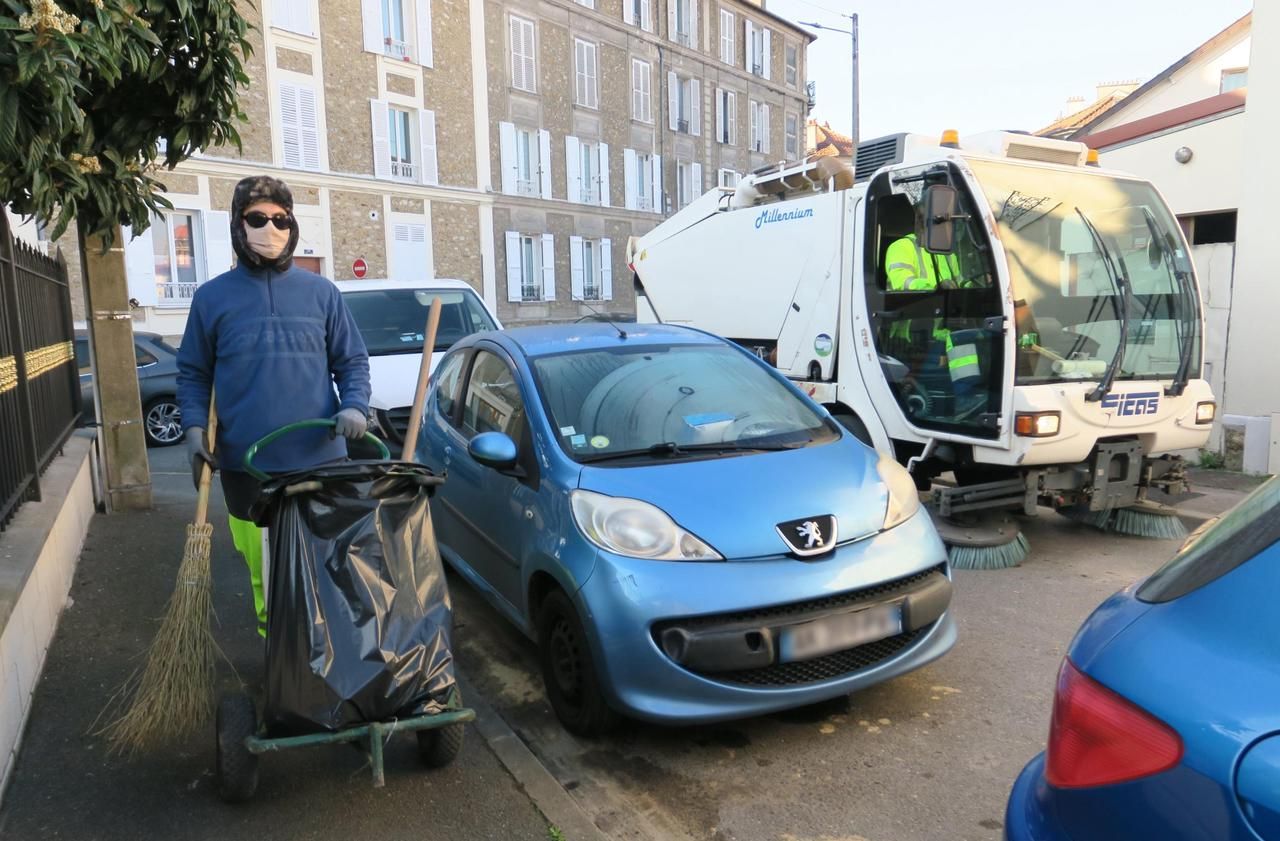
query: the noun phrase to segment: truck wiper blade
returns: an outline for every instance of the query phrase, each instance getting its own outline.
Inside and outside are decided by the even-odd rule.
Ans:
[[[1184,302],[1189,309],[1195,289],[1189,289],[1189,274],[1178,269],[1174,263],[1168,240],[1160,235],[1157,225],[1149,208],[1143,206],[1143,215],[1152,237],[1160,246],[1166,267],[1178,283],[1178,290],[1183,299],[1179,304],[1179,324],[1180,354],[1179,365],[1173,381],[1165,393],[1169,396],[1180,396],[1185,389],[1190,374],[1192,338],[1195,328],[1191,320],[1190,313],[1184,313]]]
[[[1119,325],[1119,336],[1116,351],[1103,377],[1096,388],[1084,398],[1088,402],[1097,402],[1110,392],[1116,375],[1122,364],[1128,338],[1128,316],[1130,296],[1128,279],[1123,268],[1117,269],[1112,255],[1101,235],[1093,224],[1079,207],[1075,207],[1076,212],[1084,223],[1103,259],[1103,265],[1114,288],[1120,292],[1121,299],[1118,303],[1113,296],[1113,306]]]

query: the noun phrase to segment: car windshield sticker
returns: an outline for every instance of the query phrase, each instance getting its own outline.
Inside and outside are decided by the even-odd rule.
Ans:
[[[691,427],[697,428],[722,423],[732,422],[734,419],[734,414],[719,412],[714,412],[684,416],[683,421]]]
[[[593,449],[604,449],[608,447],[611,441],[606,437],[602,435],[598,435],[591,438],[590,443]]]
[[[424,341],[424,336],[420,333],[406,332],[400,334],[399,339],[402,343],[416,342],[420,342]]]
[[[570,444],[575,448],[585,448],[587,444],[586,436],[581,434],[576,434],[570,437]]]
[[[572,436],[576,434],[576,429],[572,426],[560,427],[560,434],[563,436]]]

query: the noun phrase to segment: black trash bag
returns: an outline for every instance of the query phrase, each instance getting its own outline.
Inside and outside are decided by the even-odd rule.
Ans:
[[[269,734],[332,731],[351,725],[440,712],[456,685],[451,650],[452,614],[444,573],[430,520],[429,497],[441,480],[420,464],[382,461],[332,463],[270,480],[254,511],[271,529],[264,719]]]

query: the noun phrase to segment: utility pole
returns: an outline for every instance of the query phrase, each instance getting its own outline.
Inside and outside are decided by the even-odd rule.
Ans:
[[[858,26],[859,21],[857,13],[845,15],[839,15],[850,20],[850,29],[846,30],[814,22],[799,22],[801,26],[848,35],[851,40],[851,138],[852,142],[851,159],[851,165],[856,172],[857,151],[859,142],[859,59]]]

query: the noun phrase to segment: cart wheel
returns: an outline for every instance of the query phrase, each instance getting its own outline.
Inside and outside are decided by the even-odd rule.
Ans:
[[[465,723],[457,723],[438,728],[416,731],[419,758],[424,765],[430,768],[442,768],[452,763],[460,753],[463,741],[465,729]],[[456,699],[461,703],[461,696],[459,692]]]
[[[246,694],[224,695],[219,701],[216,719],[217,748],[216,753],[216,777],[219,795],[226,803],[245,802],[254,795],[258,782],[258,757],[246,749],[245,740],[256,733],[257,727],[256,713],[252,699]]]

